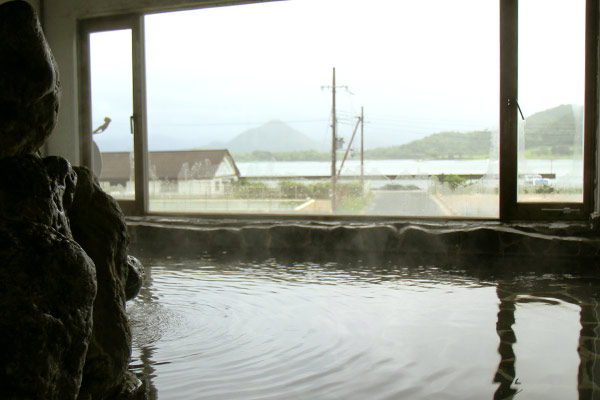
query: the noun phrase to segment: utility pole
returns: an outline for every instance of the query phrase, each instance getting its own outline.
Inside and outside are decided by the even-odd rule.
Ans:
[[[336,175],[336,156],[337,146],[336,127],[337,123],[336,114],[336,82],[335,67],[333,68],[332,91],[332,151],[331,158],[332,156],[331,167],[331,188],[332,192],[331,197],[331,210],[332,214],[335,213],[337,200],[336,185],[337,178]]]
[[[361,163],[360,161],[361,169],[360,167],[361,175],[361,180],[360,178],[361,186],[361,194],[365,193],[364,192],[364,108],[365,107],[361,106],[361,114],[360,118],[361,128],[361,144],[360,157]]]
[[[337,178],[339,178],[340,177],[343,166],[351,149],[352,144],[359,125],[361,122],[361,118],[357,116],[357,121],[350,140],[348,144],[347,148],[342,159],[340,167],[337,172]]]
[[[337,133],[336,98],[336,88],[344,88],[348,93],[353,94],[349,91],[347,86],[336,86],[336,79],[335,66],[333,70],[332,86],[321,86],[321,89],[330,88],[332,89],[332,138],[331,161],[331,212],[335,214],[337,203],[337,198],[336,181],[337,183],[336,165],[337,137]]]

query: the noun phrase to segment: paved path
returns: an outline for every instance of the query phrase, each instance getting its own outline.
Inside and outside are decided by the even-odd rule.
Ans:
[[[418,216],[445,216],[450,214],[446,208],[433,197],[424,191],[387,191],[379,190],[374,192],[374,197],[372,203],[365,209],[365,214],[378,215],[395,215]]]

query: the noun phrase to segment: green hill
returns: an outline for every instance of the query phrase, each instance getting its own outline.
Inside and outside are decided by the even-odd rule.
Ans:
[[[577,129],[583,120],[583,108],[569,105],[563,105],[534,114],[527,118],[525,126],[525,146],[526,152],[529,157],[552,157],[569,156],[573,155],[573,149],[576,140],[581,140],[581,137],[576,138],[577,132],[583,133],[582,126]]]
[[[459,132],[443,132],[430,135],[422,139],[417,140],[398,146],[384,147],[365,151],[365,159],[470,159],[485,158],[489,156],[491,142],[491,132],[486,130],[463,133]],[[560,105],[560,106],[533,114],[526,119],[524,140],[525,150],[528,157],[548,158],[569,156],[573,155],[574,143],[581,138],[576,137],[578,130],[577,124],[582,121],[582,108],[570,105]]]
[[[485,130],[465,133],[455,132],[443,132],[430,135],[422,139],[416,140],[403,145],[378,148],[365,151],[364,157],[367,159],[463,159],[484,158],[488,156],[489,152],[491,133],[490,131]]]
[[[481,159],[489,157],[492,137],[491,131],[485,130],[467,132],[458,132],[454,131],[435,133],[421,139],[397,146],[381,147],[364,151],[365,159],[379,160],[406,159],[419,159],[423,160],[442,159]],[[527,156],[533,158],[557,158],[573,155],[575,142],[581,139],[577,137],[577,131],[581,132],[581,127],[576,126],[582,121],[582,107],[568,105],[563,105],[530,115],[525,122],[525,130],[524,143]],[[238,161],[328,161],[331,157],[329,152],[318,152],[313,150],[283,151],[276,147],[269,151],[252,151],[252,146],[246,143],[243,147],[245,152],[238,150],[234,157]],[[284,139],[289,141],[295,135],[291,131]],[[361,155],[355,151],[351,158],[356,159]],[[269,141],[276,142],[274,137]]]

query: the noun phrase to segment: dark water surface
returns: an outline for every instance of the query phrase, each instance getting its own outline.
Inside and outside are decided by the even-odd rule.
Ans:
[[[138,298],[127,304],[133,332],[133,359],[131,368],[147,384],[148,398],[169,399],[560,399],[599,398],[600,391],[594,391],[600,381],[600,366],[596,366],[600,329],[600,279],[596,273],[516,272],[484,264],[466,268],[395,264],[391,262],[368,263],[356,260],[329,262],[295,262],[270,259],[253,262],[207,258],[142,258],[149,276]]]

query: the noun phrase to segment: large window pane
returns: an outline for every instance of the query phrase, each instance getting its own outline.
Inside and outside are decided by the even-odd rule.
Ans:
[[[498,153],[499,21],[497,1],[466,0],[391,1],[307,0],[227,7],[146,16],[146,43],[148,88],[150,211],[316,214],[406,215],[411,216],[498,216]],[[336,121],[335,176],[332,180],[333,115]],[[335,85],[331,73],[335,66]],[[335,114],[333,108],[335,86]]]
[[[585,0],[519,0],[519,102],[523,115],[519,125],[518,140],[518,202],[583,202],[583,112],[585,80]]]
[[[90,60],[92,95],[92,120],[93,132],[92,155],[94,173],[98,176],[103,189],[117,199],[122,200],[131,200],[135,198],[133,149],[134,145],[130,118],[133,113],[132,80],[132,34],[130,29],[98,32],[90,34]]]

